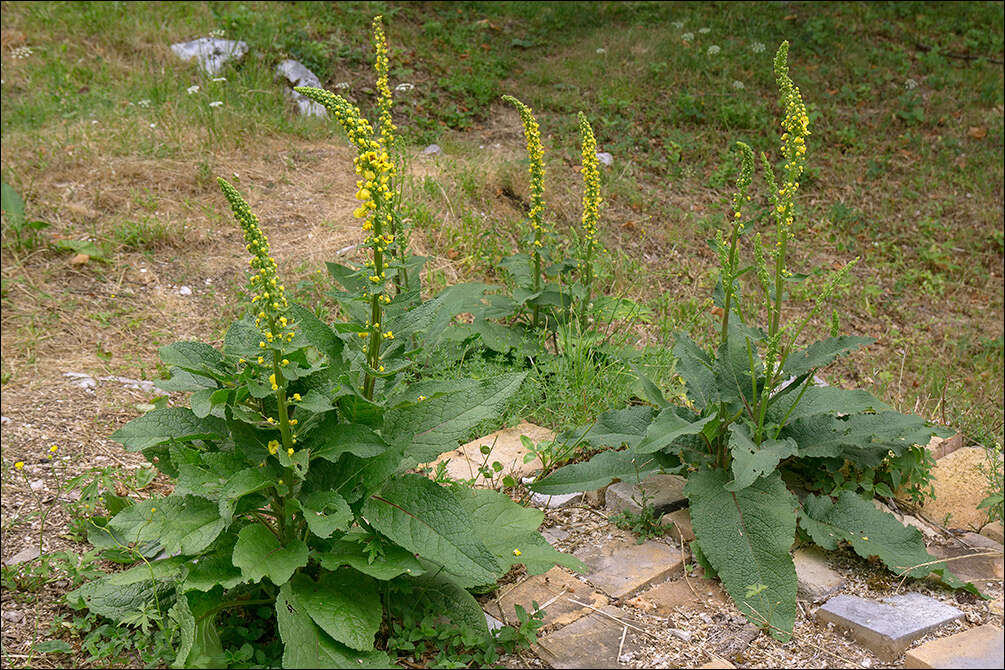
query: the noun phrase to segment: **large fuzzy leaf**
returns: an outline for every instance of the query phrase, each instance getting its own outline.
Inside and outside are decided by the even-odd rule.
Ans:
[[[603,487],[615,480],[640,481],[664,469],[668,469],[679,465],[679,461],[669,456],[659,453],[641,455],[629,450],[619,451],[602,451],[587,461],[565,466],[545,477],[535,481],[530,486],[531,490],[544,495],[553,495],[598,489]]]
[[[701,432],[704,426],[716,417],[710,416],[703,419],[691,420],[681,417],[678,413],[683,411],[676,408],[668,407],[660,412],[653,422],[649,426],[643,439],[632,451],[641,454],[648,454],[669,448],[678,439],[687,435],[695,435]]]
[[[352,522],[354,517],[346,501],[334,491],[316,491],[302,495],[300,503],[308,527],[313,534],[321,538],[329,538],[335,531],[347,529]]]
[[[814,343],[805,349],[797,351],[789,355],[785,362],[783,369],[784,374],[796,377],[827,365],[840,356],[844,355],[864,346],[868,346],[876,341],[874,338],[857,336],[839,336],[830,338]]]
[[[891,450],[898,455],[911,446],[927,444],[933,434],[946,438],[952,433],[947,429],[929,424],[919,417],[892,412],[882,412],[877,414],[856,414],[846,417],[819,415],[801,418],[787,424],[780,434],[779,438],[792,437],[800,446],[799,456],[813,458],[845,458],[863,467],[876,467],[883,461]]]
[[[794,498],[786,488],[777,472],[758,480],[742,491],[732,492],[725,489],[730,476],[723,470],[701,469],[689,475],[685,489],[690,502],[690,514],[695,533],[704,555],[719,575],[724,585],[741,611],[753,622],[763,626],[767,624],[772,635],[784,642],[790,637],[795,618],[797,581],[793,561],[789,553],[794,537],[796,521]],[[748,597],[748,589],[766,587]]]
[[[233,564],[241,569],[242,575],[246,580],[257,582],[266,576],[276,585],[285,584],[297,569],[306,565],[308,561],[308,548],[300,539],[292,539],[284,546],[274,534],[260,524],[251,524],[241,529],[233,553]]]
[[[463,586],[470,587],[494,582],[502,571],[494,555],[480,540],[465,509],[452,492],[424,477],[416,475],[406,475],[392,480],[378,493],[366,500],[362,514],[375,529],[409,551],[442,565],[455,576]]]
[[[346,423],[334,412],[329,412],[311,431],[303,446],[311,450],[311,458],[323,458],[335,463],[343,453],[351,453],[361,458],[370,458],[382,454],[388,447],[387,442],[369,428],[360,424]]]
[[[168,554],[180,553],[190,555],[198,554],[207,548],[219,535],[227,523],[220,515],[217,504],[202,498],[189,495],[173,495],[169,497],[143,500],[119,512],[100,532],[109,541],[102,543],[129,546],[153,542],[159,543]]]
[[[113,433],[110,438],[122,444],[127,451],[139,451],[168,442],[183,442],[206,439],[220,439],[227,434],[227,427],[224,421],[216,417],[210,416],[199,418],[189,408],[171,407],[153,410],[131,421],[125,426]]]
[[[561,434],[560,439],[568,443],[579,442],[597,448],[612,447],[617,448],[623,445],[631,447],[637,446],[642,440],[655,415],[653,408],[639,405],[602,413],[594,424]]]
[[[585,573],[585,566],[575,557],[557,551],[545,540],[537,530],[543,520],[543,513],[536,509],[524,507],[514,502],[507,496],[495,491],[483,490],[471,490],[460,496],[461,503],[470,516],[479,538],[494,555],[504,571],[516,564],[524,564],[530,574],[542,574],[558,564]]]
[[[298,331],[303,334],[309,343],[328,358],[331,363],[336,364],[341,362],[344,345],[342,341],[332,329],[316,317],[313,312],[295,303],[288,308],[288,313],[296,323]]]
[[[418,394],[412,403],[389,410],[385,416],[384,437],[391,442],[410,443],[407,455],[409,465],[415,465],[433,460],[442,453],[456,447],[460,439],[467,437],[469,431],[483,420],[496,416],[506,401],[519,388],[527,373],[501,375],[488,380],[461,382],[455,392],[418,401]]]
[[[430,570],[430,573],[415,579],[408,580],[408,585],[412,589],[411,600],[408,606],[414,611],[427,612],[446,617],[456,625],[465,626],[487,638],[489,633],[484,612],[473,596],[449,577],[441,572],[437,574]]]
[[[880,510],[871,502],[850,491],[841,491],[836,500],[826,496],[808,495],[799,514],[799,523],[815,543],[828,550],[835,550],[839,541],[847,541],[862,558],[878,557],[891,570],[899,575],[906,574],[911,577],[920,578],[934,572],[948,585],[955,588],[967,587],[975,591],[973,585],[963,582],[949,571],[945,563],[926,564],[938,559],[927,552],[921,533],[917,528],[903,526],[891,513]]]
[[[280,636],[284,644],[283,668],[384,668],[391,667],[391,660],[384,651],[360,651],[354,650],[334,640],[314,622],[304,604],[299,599],[289,583],[283,585],[277,597],[275,606]]]
[[[66,595],[67,602],[76,609],[86,607],[95,613],[118,622],[127,616],[143,609],[146,604],[157,599],[163,607],[169,605],[174,597],[177,581],[182,574],[184,562],[183,558],[169,558],[139,565],[123,572],[115,573],[87,583]]]
[[[383,613],[379,596],[373,580],[362,576],[350,568],[334,572],[324,573],[317,582],[304,575],[297,575],[289,583],[289,590],[317,625],[335,640],[359,651],[371,651],[374,646],[374,636],[378,631]]]
[[[789,437],[783,440],[763,440],[759,446],[752,439],[746,426],[736,423],[729,425],[730,435],[729,444],[733,460],[732,465],[733,481],[726,485],[729,491],[739,491],[748,487],[760,477],[772,474],[783,459],[796,455],[798,448],[797,443]]]
[[[220,377],[228,375],[230,370],[221,353],[210,345],[197,341],[183,341],[164,346],[159,349],[159,355],[165,365],[182,369],[194,374],[211,377]]]
[[[482,307],[482,295],[490,288],[487,284],[466,283],[450,286],[434,298],[387,321],[387,326],[398,338],[421,333],[423,346],[429,350],[435,348],[439,342],[443,332],[457,314],[465,312],[475,312]]]
[[[386,581],[401,575],[418,576],[426,571],[411,552],[394,545],[384,546],[382,555],[372,557],[361,542],[367,538],[354,531],[350,531],[342,539],[332,542],[327,550],[316,554],[317,559],[323,567],[329,570],[335,570],[344,565],[348,565],[358,571],[382,581]]]
[[[712,368],[713,364],[708,355],[686,335],[679,334],[672,351],[677,358],[676,369],[686,383],[688,397],[701,409],[716,401],[719,396],[718,384]]]
[[[225,589],[230,589],[246,581],[240,570],[233,563],[233,549],[237,538],[235,534],[226,533],[217,540],[207,553],[201,555],[196,559],[187,563],[187,572],[184,582],[181,587],[182,591],[196,590],[201,591],[209,591],[218,585]]]
[[[215,614],[212,609],[222,600],[222,589],[217,589],[211,593],[196,593],[181,595],[170,610],[171,618],[178,624],[180,635],[178,650],[173,668],[219,668],[225,666],[226,660],[221,641],[215,623]]]
[[[768,411],[768,420],[778,423],[793,421],[797,419],[821,414],[842,415],[869,412],[892,411],[891,407],[864,390],[847,390],[834,387],[820,387],[811,385],[803,391],[794,390],[778,397],[771,404]]]

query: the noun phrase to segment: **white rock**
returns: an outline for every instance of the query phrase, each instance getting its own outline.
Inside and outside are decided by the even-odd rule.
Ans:
[[[597,152],[597,157],[600,162],[606,166],[612,166],[614,161],[613,155],[607,152]]]
[[[200,38],[189,42],[172,44],[171,47],[172,51],[186,62],[195,59],[206,73],[212,75],[219,73],[225,63],[232,59],[240,60],[248,52],[248,45],[242,41],[235,41],[216,38]]]
[[[580,501],[584,492],[577,492],[568,494],[546,495],[532,492],[531,501],[535,506],[542,507],[549,509],[556,509],[570,505]]]
[[[91,376],[85,373],[73,372],[66,372],[63,376],[71,379],[72,384],[93,394],[96,384],[96,380]]]
[[[301,115],[327,118],[328,114],[324,106],[293,90],[294,87],[304,86],[318,88],[322,88],[322,84],[316,75],[300,62],[292,59],[288,59],[281,62],[276,68],[276,78],[284,77],[291,85],[285,92],[288,98],[295,102]]]
[[[44,481],[39,479],[40,480],[35,480],[30,482],[30,486],[31,490],[36,491],[43,489],[45,485]]]
[[[192,289],[187,286],[181,286],[178,290],[178,294],[182,296],[187,296],[192,295]]]
[[[668,631],[676,637],[686,643],[690,642],[692,638],[692,633],[689,631],[678,629],[672,628]]]
[[[14,623],[18,623],[23,620],[24,615],[23,612],[14,610],[6,610],[2,612],[2,616],[3,620],[8,621]]]
[[[12,566],[35,559],[40,555],[39,547],[36,545],[26,547],[12,557],[12,558],[5,562],[7,566]]]
[[[99,378],[100,381],[114,381],[122,384],[127,388],[139,390],[148,393],[152,393],[155,389],[155,385],[153,381],[139,380],[127,377],[115,376],[108,376]]]
[[[11,419],[8,417],[4,416],[0,416],[0,424],[5,425],[11,423]]]
[[[442,153],[442,150],[440,146],[436,144],[432,144],[423,149],[422,153],[426,155],[437,155]]]

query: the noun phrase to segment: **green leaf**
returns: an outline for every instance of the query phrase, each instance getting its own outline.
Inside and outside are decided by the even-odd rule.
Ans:
[[[63,640],[45,640],[31,645],[34,652],[46,654],[50,653],[63,654],[73,653],[74,649],[69,643]]]
[[[171,375],[169,379],[159,379],[154,382],[157,387],[162,390],[172,392],[200,391],[208,389],[213,390],[218,389],[218,382],[208,377],[193,374],[179,368],[170,368]]]
[[[665,398],[660,388],[645,374],[637,367],[633,364],[629,364],[630,368],[636,375],[638,379],[637,383],[638,395],[645,400],[660,409],[664,409],[670,407],[670,403]]]
[[[409,607],[421,612],[430,612],[446,617],[455,625],[469,628],[488,639],[489,633],[485,615],[477,601],[471,594],[448,576],[441,573],[431,573],[408,581],[412,589],[412,602]]]
[[[344,453],[351,453],[360,458],[372,458],[385,452],[388,448],[387,442],[369,428],[361,424],[345,423],[337,413],[331,412],[324,415],[322,419],[311,431],[305,439],[304,446],[310,450],[312,458],[322,458],[335,463]]]
[[[8,225],[16,230],[20,229],[24,223],[25,219],[25,205],[23,200],[13,187],[4,182],[0,186],[0,208],[7,219]]]
[[[284,585],[297,569],[306,565],[308,560],[308,548],[300,539],[291,540],[286,546],[281,545],[277,537],[261,524],[251,524],[241,529],[233,554],[233,564],[240,568],[245,579],[256,582],[267,576],[274,585]]]
[[[795,621],[797,580],[793,562],[789,553],[794,537],[796,520],[794,499],[776,472],[760,479],[742,491],[732,492],[725,490],[729,475],[721,470],[701,469],[690,474],[684,490],[689,499],[692,524],[703,553],[715,570],[740,610],[753,622],[763,627],[767,623],[773,636],[782,641],[789,639]],[[747,587],[760,583],[767,587],[754,598],[746,599]]]
[[[800,398],[799,391],[794,390],[778,396],[769,406],[768,415],[769,420],[779,423],[784,419],[788,422],[801,418],[822,414],[854,414],[864,412],[892,411],[891,407],[875,398],[872,394],[863,390],[847,390],[834,387],[820,387],[811,385],[803,391]],[[792,405],[798,398],[798,402],[792,410]]]
[[[496,416],[510,396],[516,392],[525,378],[527,373],[501,375],[484,381],[467,380],[458,384],[458,389],[451,393],[391,409],[385,415],[384,436],[391,442],[409,443],[407,461],[411,466],[431,461],[444,452],[457,447],[460,439],[467,437],[469,431],[483,420]]]
[[[335,531],[347,529],[354,519],[353,513],[346,501],[334,491],[316,491],[303,496],[300,502],[305,519],[310,530],[313,534],[321,538],[329,538]]]
[[[361,652],[355,651],[333,639],[314,623],[307,610],[293,591],[291,584],[287,582],[280,590],[275,605],[280,636],[284,644],[283,668],[382,668],[391,667],[391,660],[385,652],[379,651]]]
[[[489,286],[485,284],[465,283],[447,287],[436,297],[386,320],[388,328],[398,337],[405,337],[420,334],[423,347],[431,351],[440,343],[443,333],[457,314],[478,311],[482,306],[482,297]]]
[[[808,495],[803,504],[799,517],[799,524],[819,546],[829,550],[836,549],[838,541],[847,541],[862,558],[878,557],[888,568],[899,576],[904,574],[917,579],[934,572],[939,575],[944,583],[954,588],[966,587],[976,593],[972,584],[963,582],[949,571],[946,563],[925,564],[938,559],[927,552],[921,533],[918,529],[902,525],[891,513],[877,509],[872,502],[848,490],[839,492],[836,501],[827,496]]]
[[[729,427],[730,435],[729,444],[733,460],[732,465],[733,481],[726,485],[728,491],[741,491],[752,484],[760,477],[774,473],[780,461],[797,454],[799,445],[790,437],[783,440],[763,440],[760,445],[754,443],[749,434],[747,427],[733,422]]]
[[[225,589],[230,589],[246,581],[240,569],[233,564],[233,548],[236,541],[236,535],[229,534],[222,537],[210,553],[204,554],[187,564],[188,569],[182,587],[183,591],[197,590],[202,591],[209,591],[218,585]]]
[[[695,421],[690,421],[679,416],[677,408],[668,407],[660,412],[653,422],[648,427],[645,436],[633,450],[635,453],[642,454],[654,453],[669,448],[679,438],[686,435],[698,435],[704,426],[716,417],[711,416]]]
[[[344,565],[348,565],[360,572],[382,581],[387,581],[404,574],[415,576],[423,574],[425,570],[412,553],[395,545],[383,546],[383,554],[371,559],[362,543],[345,538],[352,537],[351,533],[332,543],[327,551],[317,553],[316,558],[325,569],[335,570]]]
[[[875,342],[875,338],[855,336],[838,336],[819,341],[802,350],[793,353],[788,356],[783,367],[783,374],[790,376],[797,377],[827,365],[839,357]]]
[[[317,583],[303,574],[295,576],[289,583],[289,591],[316,624],[335,640],[358,651],[371,651],[374,647],[374,637],[380,626],[383,614],[383,608],[373,580],[364,576],[351,569],[344,569],[336,572],[324,573]]]
[[[708,355],[695,344],[687,335],[679,334],[673,348],[673,352],[677,359],[676,370],[684,380],[686,384],[688,397],[701,409],[716,401],[719,396],[718,384],[715,375],[712,370],[712,362]]]
[[[194,374],[210,377],[226,377],[230,372],[222,354],[210,345],[197,341],[183,341],[164,346],[159,349],[159,354],[165,365],[179,368]]]
[[[90,240],[56,239],[53,245],[58,249],[69,251],[74,253],[86,255],[97,260],[108,261],[103,251]]]
[[[240,471],[229,478],[221,489],[219,501],[219,514],[229,523],[233,520],[233,516],[238,504],[239,500],[245,496],[258,492],[276,485],[276,480],[272,472],[267,468],[252,467]]]
[[[564,433],[558,438],[565,443],[582,442],[596,448],[611,447],[617,448],[625,444],[631,447],[637,446],[642,440],[655,415],[653,408],[639,405],[617,410],[603,412],[593,425]]]
[[[215,613],[213,609],[220,601],[223,595],[221,589],[217,589],[212,593],[194,593],[180,596],[169,612],[172,619],[178,624],[180,639],[176,658],[172,666],[176,668],[220,668],[226,666],[226,659],[221,641],[215,623]]]
[[[222,452],[210,452],[204,453],[178,445],[170,446],[171,458],[178,471],[178,478],[175,487],[175,494],[190,494],[216,501],[220,499],[220,492],[228,480],[247,466],[246,461],[237,454]]]
[[[112,574],[87,583],[66,595],[67,603],[75,609],[87,608],[97,614],[119,622],[127,616],[143,609],[147,603],[157,601],[165,608],[173,601],[177,582],[183,571],[184,559],[175,557],[142,564],[125,571]]]
[[[223,350],[225,354],[235,357],[241,357],[252,360],[256,359],[260,352],[259,342],[261,341],[261,335],[255,326],[250,316],[246,316],[240,320],[233,322],[224,337]]]
[[[881,464],[891,450],[898,456],[912,445],[927,445],[932,435],[947,437],[953,433],[947,429],[931,425],[919,417],[892,412],[883,412],[876,414],[856,414],[846,417],[819,415],[801,418],[786,425],[778,437],[792,437],[800,446],[799,457],[818,458],[842,458],[850,460],[863,467],[875,467]]]
[[[208,547],[220,534],[227,523],[220,516],[217,505],[205,499],[189,495],[174,495],[164,498],[143,500],[117,514],[102,531],[118,544],[126,546],[141,545],[147,542],[158,542],[168,554],[180,553],[190,555],[198,554]]]
[[[556,565],[562,565],[580,572],[585,572],[585,566],[575,557],[556,551],[537,531],[545,515],[538,510],[524,507],[514,502],[507,496],[495,491],[485,490],[470,490],[459,495],[461,503],[469,515],[480,540],[496,557],[503,571],[516,564],[524,564],[529,574],[542,574]]]
[[[664,469],[679,465],[679,461],[674,463],[672,458],[662,454],[639,455],[629,449],[622,451],[605,451],[596,455],[588,461],[565,466],[545,477],[535,481],[529,486],[531,490],[544,495],[553,495],[598,489],[603,487],[615,480],[633,481],[642,480]]]
[[[129,451],[139,451],[167,442],[185,442],[194,440],[221,439],[227,435],[227,426],[223,420],[210,416],[199,418],[190,409],[177,407],[155,409],[133,420],[111,435],[111,439],[120,443]]]
[[[501,573],[500,566],[493,555],[479,539],[465,510],[452,492],[424,477],[416,475],[405,475],[388,482],[380,492],[366,500],[362,514],[376,530],[411,552],[436,562],[455,575],[462,585],[468,587],[492,583]]]
[[[351,504],[379,489],[390,477],[400,471],[403,458],[404,446],[390,447],[377,457],[361,458],[351,454],[346,454],[334,465],[324,468],[325,461],[316,461],[311,467],[311,485],[320,482],[323,487],[335,491]],[[321,479],[316,478],[315,473],[325,473],[329,475]]]
[[[343,342],[331,328],[321,321],[309,310],[297,304],[293,304],[288,308],[287,313],[297,325],[297,330],[304,335],[309,343],[327,357],[330,362],[337,363],[342,361]]]

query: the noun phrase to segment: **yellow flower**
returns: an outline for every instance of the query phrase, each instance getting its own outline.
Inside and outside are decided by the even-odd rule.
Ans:
[[[521,556],[522,552],[518,549],[514,549],[512,553],[513,553],[513,555],[518,557]]]
[[[280,445],[277,440],[272,440],[268,443],[267,448],[270,454],[275,455],[278,450]]]
[[[296,402],[300,402],[302,399],[299,393],[295,393],[292,395],[292,399]]]
[[[19,461],[14,464],[15,469],[18,470],[22,470],[24,466],[25,465],[23,461]]]
[[[58,450],[58,446],[54,444],[55,445],[50,446],[49,451],[51,453],[56,453]]]
[[[294,454],[295,450],[292,448],[288,448],[287,452],[288,456],[292,456]]]

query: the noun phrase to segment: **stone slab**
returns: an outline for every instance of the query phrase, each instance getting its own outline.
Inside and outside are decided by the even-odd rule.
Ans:
[[[210,75],[217,75],[229,60],[241,60],[248,50],[248,44],[242,41],[235,41],[216,38],[203,37],[189,42],[172,44],[171,48],[174,53],[183,60],[188,61],[195,59],[206,73]]]
[[[599,613],[595,613],[576,621],[541,639],[537,649],[538,655],[554,668],[612,668],[629,667],[619,662],[619,648],[622,655],[638,650],[640,646],[637,639],[635,631],[629,628],[625,634],[625,626]],[[623,613],[617,608],[609,606],[601,609],[603,612],[620,619],[624,617]],[[620,645],[624,634],[624,646]]]
[[[986,519],[985,511],[977,509],[977,505],[983,500],[987,480],[978,468],[984,464],[986,456],[983,447],[961,447],[937,461],[931,472],[935,496],[933,500],[926,502],[923,508],[925,515],[937,522],[955,528],[980,527]],[[949,522],[945,523],[948,515]]]
[[[487,612],[507,623],[513,624],[518,621],[514,607],[519,604],[528,613],[533,612],[535,600],[544,613],[543,621],[546,626],[562,626],[567,625],[594,611],[589,608],[570,602],[570,598],[598,609],[608,605],[608,598],[566,572],[557,566],[542,575],[531,576],[517,586],[503,592],[501,597],[483,605]]]
[[[605,500],[606,508],[613,513],[628,511],[637,514],[641,511],[642,489],[649,496],[648,502],[654,506],[656,513],[672,511],[686,505],[686,497],[682,491],[686,483],[686,478],[675,475],[656,475],[645,480],[639,485],[626,481],[617,482],[608,486]]]
[[[687,580],[682,579],[661,583],[626,602],[632,607],[661,616],[668,617],[681,608],[698,610],[717,603],[724,604],[728,602],[728,598],[718,582],[690,576]]]
[[[967,547],[957,544],[928,546],[928,551],[934,556],[941,559],[954,558],[946,564],[949,570],[965,581],[977,582],[1001,581],[1005,576],[1005,558],[1003,558],[1003,545],[980,534],[969,532],[963,534],[960,538]],[[998,555],[973,555],[976,554],[987,554],[993,552]]]
[[[683,563],[680,551],[662,543],[650,542],[639,544],[627,539],[617,539],[599,546],[586,546],[572,553],[590,568],[585,578],[614,598],[625,598],[633,596],[646,587],[682,573]]]
[[[818,602],[825,599],[842,587],[845,581],[841,575],[829,567],[824,553],[818,549],[810,548],[801,548],[793,552],[793,560],[797,576],[798,596],[812,602]]]
[[[1000,544],[1005,544],[1005,529],[1003,529],[1003,521],[996,521],[987,525],[981,530],[981,534],[990,539]]]
[[[933,436],[927,446],[928,449],[936,460],[944,457],[954,452],[963,446],[963,437],[959,432],[955,435],[948,438],[941,438],[937,436]]]
[[[841,595],[831,598],[815,612],[817,619],[824,623],[833,623],[835,627],[848,631],[853,638],[885,662],[893,662],[916,640],[933,630],[964,617],[964,612],[919,593],[909,593],[876,601],[849,595]]]
[[[531,504],[537,507],[549,509],[557,509],[582,502],[583,496],[583,492],[577,492],[575,493],[550,495],[546,495],[537,493],[532,493],[530,499]]]
[[[483,445],[491,449],[487,462],[490,466],[493,461],[498,461],[504,466],[497,479],[501,479],[503,475],[510,475],[519,480],[544,466],[536,456],[526,464],[523,459],[528,452],[521,443],[520,436],[525,435],[535,443],[555,439],[553,431],[527,422],[523,422],[517,426],[500,430],[470,442],[457,449],[442,454],[434,461],[426,465],[435,471],[437,464],[443,461],[447,462],[446,471],[453,479],[468,480],[476,478],[475,486],[488,488],[488,482],[478,475],[478,469],[486,458],[480,450]]]
[[[667,528],[668,534],[680,542],[685,543],[694,540],[695,536],[691,522],[689,509],[681,509],[665,514],[661,519],[661,525]]]
[[[1002,629],[989,625],[983,625],[947,637],[931,640],[907,652],[905,656],[905,668],[927,669],[932,668],[965,669],[1001,668],[1005,667]]]

